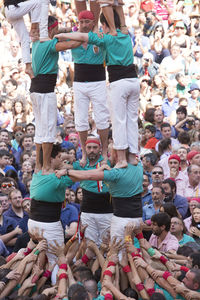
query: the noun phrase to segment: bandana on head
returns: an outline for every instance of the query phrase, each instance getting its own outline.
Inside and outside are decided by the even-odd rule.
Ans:
[[[100,141],[96,139],[88,139],[85,144],[86,145],[89,143],[94,143],[99,145],[100,147]]]
[[[191,198],[187,198],[189,202],[191,201],[195,201],[199,203],[200,203],[200,198],[190,197]]]
[[[198,154],[200,154],[200,152],[193,150],[194,151],[190,151],[187,156],[187,160],[189,161],[193,160],[191,159]]]
[[[54,27],[58,26],[58,21],[56,20],[52,25],[48,26],[48,30],[52,28],[56,28]]]
[[[83,10],[85,11],[81,11],[78,16],[78,18],[79,20],[84,19],[94,20],[94,16],[92,12],[87,10]]]
[[[79,137],[77,133],[71,133],[68,135],[68,139],[69,138],[73,136],[77,137],[78,138]]]
[[[180,157],[178,155],[174,154],[172,155],[170,155],[170,157],[168,159],[169,162],[171,159],[175,159],[176,160],[180,163]]]

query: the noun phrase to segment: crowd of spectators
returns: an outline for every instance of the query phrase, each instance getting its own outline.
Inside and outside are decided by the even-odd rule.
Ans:
[[[30,78],[25,72],[25,66],[22,62],[20,45],[15,32],[5,18],[3,5],[1,3],[0,24],[0,153],[0,293],[2,299],[94,299],[168,299],[200,299],[200,3],[195,0],[131,0],[125,1],[124,10],[126,22],[133,45],[134,60],[140,81],[139,136],[139,145],[138,154],[143,166],[143,188],[142,199],[143,213],[141,226],[135,226],[131,223],[126,226],[124,241],[110,240],[109,231],[104,233],[100,247],[84,238],[84,232],[87,228],[82,228],[79,220],[83,195],[79,182],[74,182],[72,186],[66,189],[61,215],[61,220],[65,234],[65,245],[52,244],[50,249],[57,258],[59,269],[46,260],[47,245],[42,232],[36,231],[30,235],[27,226],[31,204],[30,193],[30,185],[36,161],[36,148],[34,142],[35,125],[30,95]],[[59,54],[59,70],[56,88],[58,121],[56,141],[62,146],[63,163],[71,167],[82,155],[79,138],[75,129],[73,91],[73,61],[70,49]],[[79,28],[74,3],[69,0],[51,1],[50,5],[50,14],[58,18],[60,27],[67,27],[75,31]],[[89,115],[90,135],[98,136],[91,105]],[[110,124],[108,155],[111,159],[112,139],[112,124]],[[30,28],[30,20],[28,15],[25,15],[26,26]],[[96,255],[88,258],[88,252],[92,252]]]

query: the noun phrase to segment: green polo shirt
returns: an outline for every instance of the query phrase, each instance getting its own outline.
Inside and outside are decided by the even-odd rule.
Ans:
[[[131,165],[133,164],[128,164],[128,168],[122,168],[120,169],[114,168],[111,170],[105,170],[104,173],[104,180],[107,186],[112,197],[127,198],[138,194],[143,192],[143,168],[141,163],[139,162],[137,166]]]
[[[103,64],[104,60],[104,55],[102,49],[94,45],[88,44],[86,50],[82,45],[78,47],[71,50],[74,62],[78,64],[88,64],[99,65]]]
[[[98,188],[99,181],[95,181],[85,180],[84,182],[84,180],[80,182],[80,186],[84,189],[91,192],[95,193],[99,193]],[[73,165],[73,169],[76,170],[92,170],[97,169],[98,164],[103,160],[103,156],[102,158],[101,154],[98,160],[95,164],[94,166],[90,166],[89,161],[88,159],[87,162],[85,166],[83,167],[82,168],[79,161],[74,162]],[[107,193],[108,191],[108,189],[104,182],[102,182],[102,193]]]
[[[58,72],[58,61],[59,55],[56,49],[55,45],[57,44],[58,40],[54,38],[55,39],[51,40],[41,43],[38,41],[34,42],[32,46],[32,66],[34,74],[34,76],[36,76],[40,74],[57,74]]]
[[[65,193],[66,187],[70,187],[73,183],[71,179],[67,176],[62,176],[60,179],[56,177],[55,173],[52,173],[48,175],[42,175],[41,171],[35,174],[34,172],[32,179],[30,189],[30,198],[35,198],[33,199],[38,200],[46,202],[63,202],[65,197]]]
[[[105,50],[106,54],[105,60],[107,66],[114,65],[119,65],[128,66],[133,64],[133,49],[131,39],[129,35],[122,34],[120,30],[117,29],[117,36],[113,36],[109,34],[104,34],[102,38],[98,37],[99,36],[95,33],[91,32],[88,33],[88,43],[91,44],[96,45]]]

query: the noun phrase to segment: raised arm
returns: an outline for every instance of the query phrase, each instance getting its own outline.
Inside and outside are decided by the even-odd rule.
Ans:
[[[72,33],[61,33],[54,36],[56,38],[61,42],[61,41],[65,41],[69,39],[70,40],[82,42],[88,42],[88,33],[74,32],[70,32]]]

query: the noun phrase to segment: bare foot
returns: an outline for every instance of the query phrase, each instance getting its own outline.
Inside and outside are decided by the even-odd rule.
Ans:
[[[112,31],[112,30],[108,33],[113,36],[117,36],[117,31],[115,30]]]
[[[50,41],[51,40],[48,36],[48,38],[40,38],[40,42]]]
[[[120,29],[121,33],[128,35],[129,31],[128,33],[128,29],[126,25],[125,26],[121,26]]]
[[[31,79],[35,77],[34,76],[33,70],[31,65],[26,65],[25,71],[26,75],[27,73]]]
[[[80,164],[81,167],[85,167],[87,160],[85,156],[82,156],[82,159],[79,160]]]
[[[42,175],[48,175],[54,173],[54,170],[50,168],[49,169],[47,168],[42,168]]]
[[[118,161],[116,165],[115,164],[114,168],[126,168],[128,165],[127,161],[125,160],[121,161]]]

